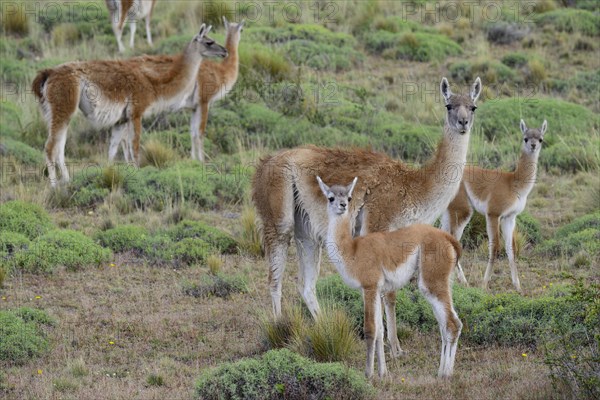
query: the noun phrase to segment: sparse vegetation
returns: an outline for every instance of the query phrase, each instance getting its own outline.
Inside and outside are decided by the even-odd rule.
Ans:
[[[598,58],[599,4],[596,0],[534,0],[518,9],[507,3],[487,3],[364,1],[264,4],[259,16],[250,3],[157,1],[152,20],[153,48],[145,44],[143,23],[137,29],[139,47],[123,56],[178,53],[198,30],[199,21],[212,23],[215,41],[223,44],[222,15],[233,21],[246,17],[240,44],[240,76],[232,92],[211,109],[205,142],[206,164],[190,161],[190,111],[170,112],[143,120],[142,168],[106,163],[110,131],[89,126],[79,111],[69,126],[65,153],[72,183],[55,189],[48,188],[43,151],[48,129],[30,86],[37,71],[71,61],[115,58],[116,44],[104,1],[90,0],[69,4],[41,2],[38,13],[16,1],[1,10],[0,49],[0,295],[0,394],[13,398],[123,398],[190,398],[192,380],[203,374],[195,394],[202,399],[261,390],[261,398],[368,398],[439,398],[466,397],[491,400],[511,394],[516,398],[598,398],[598,230],[600,149],[600,63]],[[432,380],[440,340],[430,307],[414,284],[397,294],[398,335],[409,356],[389,364],[390,381],[363,387],[363,346],[349,344],[361,336],[363,308],[360,293],[343,284],[323,254],[318,296],[326,312],[316,322],[300,304],[295,273],[285,275],[289,308],[278,321],[271,320],[266,260],[262,259],[259,225],[248,205],[250,180],[258,159],[281,149],[304,145],[372,148],[412,164],[422,164],[435,152],[445,113],[439,94],[440,76],[448,76],[454,90],[464,93],[477,75],[484,83],[469,147],[469,161],[486,168],[514,169],[520,146],[519,118],[535,127],[548,120],[536,185],[516,225],[523,296],[512,293],[505,259],[500,261],[489,292],[454,284],[453,299],[464,326],[454,378],[450,381]],[[487,259],[485,219],[476,213],[464,234],[462,264],[471,286],[479,285]],[[286,373],[297,360],[289,351],[308,357],[304,376]],[[286,349],[272,364],[259,358],[270,348]],[[313,366],[314,359],[338,359],[344,363]],[[297,254],[291,250],[286,269],[295,271]],[[302,13],[290,22],[298,4]]]

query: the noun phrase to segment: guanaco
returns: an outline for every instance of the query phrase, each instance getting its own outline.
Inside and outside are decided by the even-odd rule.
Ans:
[[[376,232],[355,238],[352,235],[353,226],[348,206],[352,198],[352,193],[358,180],[357,176],[348,186],[327,186],[317,175],[317,181],[327,202],[328,225],[325,246],[330,259],[336,267],[346,284],[362,291],[364,304],[364,333],[367,345],[367,357],[365,374],[368,378],[372,377],[374,368],[374,353],[377,355],[379,377],[383,377],[387,373],[383,343],[383,322],[381,306],[382,294],[394,292],[407,284],[412,277],[418,274],[418,285],[420,290],[431,305],[440,328],[442,342],[441,357],[438,376],[445,377],[452,375],[458,340],[463,326],[453,306],[450,284],[450,276],[460,256],[461,251],[459,242],[446,232],[428,225],[417,224],[389,232]]]

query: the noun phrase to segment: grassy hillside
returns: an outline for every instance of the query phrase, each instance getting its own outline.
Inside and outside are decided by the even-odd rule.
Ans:
[[[91,0],[65,4],[47,1],[3,4],[0,20],[0,320],[0,392],[3,398],[144,399],[218,398],[218,394],[301,398],[309,393],[317,398],[522,398],[527,399],[590,398],[600,396],[598,351],[600,244],[600,8],[595,0],[534,0],[529,2],[401,1],[369,0],[292,2],[158,1],[151,22],[154,48],[145,43],[143,22],[138,24],[135,49],[119,55],[104,1]],[[517,243],[523,296],[513,293],[506,259],[497,263],[489,293],[455,285],[455,305],[466,327],[458,347],[455,377],[445,382],[434,378],[439,356],[439,337],[426,304],[412,286],[399,293],[398,322],[402,345],[408,356],[388,362],[389,380],[363,382],[364,344],[360,339],[361,308],[359,296],[335,279],[335,269],[324,259],[318,296],[333,309],[326,320],[311,322],[296,292],[296,250],[291,248],[284,285],[289,319],[273,324],[267,316],[270,309],[266,261],[261,257],[260,234],[249,197],[250,180],[260,156],[307,143],[325,146],[368,147],[418,166],[431,156],[441,135],[445,112],[438,85],[445,75],[455,92],[466,92],[477,75],[483,84],[469,149],[469,162],[491,168],[512,169],[519,155],[521,117],[532,127],[548,121],[537,182],[518,221]],[[203,22],[214,24],[212,37],[223,43],[222,15],[233,21],[247,19],[240,43],[240,77],[232,92],[211,108],[205,143],[207,164],[190,161],[189,111],[157,115],[144,119],[142,168],[107,163],[109,129],[96,130],[78,113],[69,126],[65,157],[73,182],[53,191],[47,183],[43,151],[47,130],[30,85],[38,70],[74,60],[113,59],[144,54],[173,54],[181,51]],[[463,268],[472,287],[479,285],[488,258],[484,219],[476,215],[465,232]],[[128,27],[123,38],[128,47]]]

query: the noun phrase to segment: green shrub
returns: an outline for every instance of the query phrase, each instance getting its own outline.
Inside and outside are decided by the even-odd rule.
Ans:
[[[44,157],[41,151],[35,149],[20,141],[12,139],[8,137],[2,137],[2,144],[6,150],[6,156],[12,156],[18,162],[22,164],[29,165],[43,165]]]
[[[315,24],[288,24],[282,27],[273,28],[267,27],[253,27],[245,30],[245,35],[254,38],[267,42],[275,44],[283,43],[295,40],[304,40],[321,44],[330,44],[337,47],[349,46],[353,48],[356,44],[356,40],[353,36],[346,33],[332,31],[323,26]]]
[[[550,329],[561,324],[575,327],[583,323],[576,310],[583,306],[569,301],[569,287],[557,289],[546,295],[535,298],[525,298],[515,294],[490,295],[477,288],[471,288],[453,285],[453,304],[464,325],[461,339],[473,344],[486,345],[524,346],[534,348],[544,343]],[[400,332],[407,329],[425,332],[437,332],[437,322],[428,303],[420,293],[415,284],[410,284],[397,292],[396,316]],[[317,297],[344,308],[348,315],[353,315],[356,329],[362,331],[364,316],[360,292],[345,285],[339,276],[333,275],[317,282]]]
[[[421,32],[414,32],[394,33],[386,31],[378,31],[365,37],[366,47],[371,53],[376,54],[382,52],[385,57],[396,59],[404,59],[414,61],[426,62],[433,61],[441,61],[450,56],[456,56],[462,54],[462,48],[457,43],[445,36],[440,34]]]
[[[576,327],[561,325],[554,329],[545,345],[544,351],[545,355],[545,363],[550,369],[553,380],[566,386],[570,389],[573,398],[600,398],[600,332],[600,289],[598,284],[585,285],[580,281],[576,286],[571,298],[580,308],[576,309],[585,324]]]
[[[214,164],[198,164],[194,159],[177,163],[167,168],[159,170],[153,167],[146,167],[139,170],[129,178],[125,179],[123,190],[125,197],[135,205],[142,208],[154,208],[159,210],[171,202],[190,202],[204,208],[213,208],[224,202],[237,202],[241,201],[249,184],[249,172],[241,166],[236,166],[231,169],[222,169],[220,165]]]
[[[291,76],[292,66],[278,50],[256,43],[251,48],[242,46],[239,50],[239,58],[241,81],[246,85],[251,87],[257,85],[265,79],[270,81],[279,82],[289,78]]]
[[[3,231],[0,237],[0,254],[4,254],[5,256],[9,256],[13,255],[19,251],[27,248],[32,242],[25,236],[19,233],[12,232],[8,231]]]
[[[323,308],[311,327],[307,332],[304,347],[311,358],[321,362],[341,361],[347,359],[349,355],[355,348],[357,344],[357,340],[356,329],[351,319],[343,309],[329,306]]]
[[[588,36],[600,36],[600,15],[589,11],[565,8],[567,9],[559,9],[541,14],[536,19],[536,23],[541,26],[551,25],[554,30],[559,31],[563,31],[569,33],[579,32]]]
[[[183,289],[184,293],[191,296],[204,298],[214,296],[222,298],[229,298],[232,294],[239,293],[246,293],[248,289],[247,283],[244,277],[237,275],[227,275],[220,273],[212,275],[205,275],[202,279],[200,283],[189,283],[185,284]]]
[[[95,235],[95,239],[103,246],[108,248],[117,253],[128,251],[134,251],[140,253],[140,254],[145,253],[148,235],[148,231],[143,227],[131,225],[122,225],[115,228],[109,229],[103,232],[99,232]]]
[[[171,229],[167,232],[168,236],[175,242],[180,241],[186,238],[196,238],[200,239],[214,247],[224,254],[229,254],[237,252],[237,243],[231,236],[217,229],[199,221],[184,220]]]
[[[543,242],[537,251],[541,254],[557,257],[562,255],[570,257],[581,251],[586,251],[591,257],[597,257],[600,253],[600,212],[596,212],[581,217],[566,225],[558,229],[555,235],[556,239],[550,239]]]
[[[292,40],[284,46],[285,51],[296,65],[305,65],[318,70],[330,70],[336,72],[345,71],[360,64],[365,59],[362,54],[350,47],[341,47],[330,44],[323,44],[312,42],[308,40]]]
[[[46,336],[43,330],[43,326],[53,325],[54,321],[44,311],[27,308],[21,308],[13,310],[4,310],[0,311],[0,347],[0,360],[6,361],[10,364],[21,365],[32,359],[40,356],[48,350],[49,346]]]
[[[179,240],[173,243],[171,249],[175,263],[187,265],[203,263],[207,261],[208,257],[215,251],[213,246],[200,238],[191,237]]]
[[[0,230],[13,232],[22,234],[30,239],[32,239],[47,232],[54,227],[47,212],[44,209],[37,205],[20,201],[10,201],[0,205]]]
[[[483,80],[489,84],[498,83],[504,83],[518,81],[517,76],[514,70],[499,62],[485,60],[472,63],[468,61],[459,61],[450,65],[449,69],[451,77],[456,81],[470,84],[478,75]]]
[[[517,216],[517,227],[518,231],[525,235],[525,238],[527,242],[533,245],[539,244],[542,241],[541,228],[539,221],[537,220],[527,212],[523,212]]]
[[[92,265],[99,265],[110,260],[112,254],[110,250],[105,249],[94,243],[91,239],[79,232],[68,230],[55,230],[47,233],[32,241],[31,245],[26,249],[18,252],[15,256],[15,263],[17,267],[25,271],[34,273],[43,272],[50,273],[59,266],[63,266],[70,270],[75,270]]]
[[[488,24],[485,28],[487,35],[487,40],[492,43],[506,45],[520,40],[527,35],[530,31],[528,26],[513,22],[502,21],[499,21]]]
[[[513,52],[505,55],[502,59],[502,63],[511,68],[518,68],[522,67],[526,65],[529,59],[528,55],[524,53],[517,52]]]
[[[3,11],[0,16],[2,20],[3,30],[4,34],[10,34],[23,37],[29,35],[30,28],[26,10],[26,8],[22,7],[15,7],[14,12],[9,12],[10,8],[6,7],[8,8],[1,10]]]
[[[228,398],[233,399],[249,399],[253,398],[270,399],[279,399],[283,398],[292,400],[309,398],[314,399],[364,399],[374,397],[374,392],[372,388],[361,374],[338,363],[315,363],[288,350],[271,350],[258,359],[246,359],[233,363],[226,363],[216,368],[205,371],[198,379],[196,383],[196,397],[207,400]]]

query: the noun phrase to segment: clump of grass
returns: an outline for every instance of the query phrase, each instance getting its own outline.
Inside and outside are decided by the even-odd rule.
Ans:
[[[330,306],[322,308],[321,312],[316,319],[314,324],[308,331],[307,337],[308,341],[306,344],[312,357],[318,361],[328,362],[346,360],[357,344],[357,335],[352,321],[343,309]]]
[[[242,211],[240,221],[242,230],[238,242],[241,249],[254,256],[262,256],[263,252],[262,245],[256,213],[255,209],[252,207],[245,207]]]
[[[362,374],[339,363],[316,363],[286,349],[268,351],[259,359],[245,359],[232,363],[225,363],[216,368],[205,370],[197,380],[195,394],[196,398],[207,400],[214,400],[226,398],[259,398],[267,400],[284,399],[296,400],[305,399],[369,399],[374,397],[374,391]]]
[[[266,314],[260,318],[260,324],[261,332],[265,346],[270,349],[289,348],[298,351],[302,350],[304,338],[308,329],[309,323],[300,306],[287,306],[283,308],[281,316],[277,318]]]
[[[536,59],[528,61],[528,81],[532,83],[537,85],[541,83],[547,79],[547,73],[545,67],[542,62]]]
[[[246,280],[243,276],[237,275],[227,275],[220,273],[213,275],[208,275],[202,278],[201,283],[185,283],[183,289],[184,293],[190,296],[204,298],[214,296],[227,299],[233,294],[240,293],[246,293],[248,290]]]
[[[154,386],[158,387],[163,386],[165,385],[165,381],[163,377],[161,375],[155,374],[151,374],[147,377],[146,382],[148,386]]]
[[[23,37],[28,35],[30,30],[29,22],[27,16],[25,12],[25,7],[17,6],[17,5],[22,3],[14,3],[14,12],[7,7],[7,9],[3,9],[2,20],[5,34],[11,34],[17,36]],[[6,3],[7,5],[10,3]]]
[[[176,153],[172,148],[168,147],[156,139],[152,139],[144,144],[143,149],[143,157],[141,165],[143,167],[149,165],[161,169],[166,167],[174,161],[176,157]]]
[[[209,270],[213,275],[218,275],[223,265],[223,261],[221,257],[217,255],[212,254],[206,259],[206,263]]]
[[[63,23],[53,28],[52,34],[52,41],[55,46],[61,46],[72,45],[80,40],[80,32],[77,25],[73,23]]]
[[[101,187],[109,190],[114,191],[121,187],[122,187],[125,178],[122,172],[118,167],[112,166],[108,166],[102,170],[100,177],[100,185]]]

